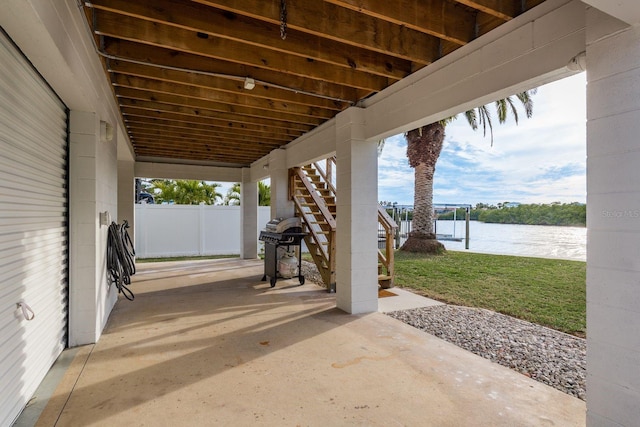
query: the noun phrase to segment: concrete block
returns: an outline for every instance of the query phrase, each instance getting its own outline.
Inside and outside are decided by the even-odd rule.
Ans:
[[[97,144],[96,143],[96,136],[92,134],[75,134],[71,133],[69,137],[70,145],[70,149],[71,157],[95,157]]]
[[[630,352],[640,352],[640,324],[637,320],[640,315],[640,309],[633,311],[603,305],[592,301],[587,307],[587,317],[588,343],[593,342],[615,346]],[[637,371],[637,367],[632,368]]]
[[[94,113],[74,110],[70,111],[69,126],[69,130],[72,135],[77,134],[92,135],[96,135],[98,132],[98,121]]]
[[[377,291],[376,293],[376,298],[371,300],[355,302],[352,302],[351,309],[348,313],[355,314],[363,314],[368,313],[377,312],[378,308],[378,304]]]
[[[597,303],[605,306],[609,306],[631,311],[636,310],[640,307],[640,280],[636,272],[624,271],[612,271],[602,268],[587,266],[587,278],[589,285],[587,289],[587,303]]]
[[[640,232],[640,193],[598,193],[589,195],[589,202],[587,210],[587,216],[589,219],[589,229],[601,231],[607,230],[612,231],[619,231]]]
[[[590,230],[588,232],[588,240],[587,261],[588,265],[611,270],[624,270],[636,272],[640,272],[640,246],[638,242],[639,235],[636,233]]]
[[[601,415],[593,413],[593,412],[587,409],[587,421],[586,426],[609,427],[624,427],[624,426],[610,419],[602,417]]]
[[[588,385],[587,395],[588,409],[588,418],[594,415],[601,419],[610,420],[603,425],[637,426],[640,418],[640,405],[637,404],[640,400],[640,394],[630,389],[626,389],[618,385],[611,383],[608,379],[590,374],[587,379]],[[600,426],[600,424],[589,424],[594,425]]]
[[[631,27],[627,28],[608,37],[603,39],[599,42],[588,46],[588,54],[596,57],[597,61],[588,61],[589,81],[595,81],[615,75],[621,70],[631,70],[640,67],[640,46],[637,44],[640,39],[640,29]]]
[[[635,193],[639,191],[637,184],[640,179],[640,168],[637,167],[640,161],[640,151],[620,154],[590,158],[587,159],[587,186],[590,196],[595,194],[618,193]],[[626,196],[618,196],[623,198]]]
[[[91,178],[84,179],[74,179],[72,189],[73,193],[72,206],[76,201],[87,200],[96,200],[96,180]]]
[[[590,340],[587,355],[587,372],[591,375],[602,378],[625,389],[640,390],[640,370],[631,368],[640,366],[640,352],[629,350]]]
[[[628,70],[623,68],[617,68],[618,73],[610,77],[604,79],[593,81],[590,78],[587,87],[587,120],[597,119],[603,117],[611,116],[639,110],[638,100],[640,97],[640,68]]]
[[[620,154],[626,155],[635,152],[640,151],[640,141],[637,137],[640,132],[640,111],[637,109],[613,116],[609,116],[587,121],[587,133],[588,137],[587,148],[587,156],[592,158],[605,155]]]

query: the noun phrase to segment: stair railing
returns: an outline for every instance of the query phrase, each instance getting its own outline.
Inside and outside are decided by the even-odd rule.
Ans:
[[[304,194],[300,194],[294,189],[292,198],[296,209],[303,221],[307,234],[305,242],[328,290],[335,291],[335,242],[336,222],[334,216],[329,210],[324,200],[319,194],[313,183],[301,168],[294,168],[293,175],[294,181],[301,183],[304,189]],[[310,198],[317,211],[313,209],[300,199]]]
[[[383,287],[392,287],[394,278],[394,241],[396,230],[398,227],[396,223],[388,214],[382,206],[378,205],[378,221],[382,226],[385,232],[385,244],[384,253],[378,248],[378,259],[384,269],[384,273],[385,278],[379,278],[379,281]]]

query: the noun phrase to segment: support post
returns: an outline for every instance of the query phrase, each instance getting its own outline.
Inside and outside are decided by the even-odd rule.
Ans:
[[[465,249],[469,250],[469,242],[470,236],[469,238],[470,224],[470,208],[468,207],[466,208],[465,219]]]
[[[250,168],[242,168],[241,196],[241,201],[240,205],[241,215],[241,257],[244,259],[256,259],[258,256],[258,245],[257,241],[258,225],[258,196],[257,183],[250,180]]]
[[[289,198],[289,173],[287,163],[287,157],[286,150],[282,149],[274,149],[269,156],[269,168],[271,191],[271,218],[275,218],[279,217],[288,218],[294,216],[294,204]]]
[[[631,27],[595,9],[587,9],[587,16],[587,165],[587,286],[587,426],[610,426],[637,425],[640,418],[640,369],[640,239],[640,190],[637,184],[640,180],[640,76],[640,26]],[[637,8],[637,3],[628,0],[627,5]]]
[[[363,110],[353,107],[338,114],[336,130],[337,184],[337,229],[336,288],[338,308],[353,314],[377,311],[378,305],[377,261],[377,204],[377,144],[375,140],[369,141],[364,139],[365,124]]]

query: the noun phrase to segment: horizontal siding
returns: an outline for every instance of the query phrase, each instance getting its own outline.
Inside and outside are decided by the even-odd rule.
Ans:
[[[0,376],[3,385],[0,389],[0,425],[10,425],[24,407],[66,344],[68,292],[67,116],[65,107],[47,85],[4,35],[0,32],[0,169],[0,285]],[[23,299],[36,314],[32,321],[26,320],[16,304]]]

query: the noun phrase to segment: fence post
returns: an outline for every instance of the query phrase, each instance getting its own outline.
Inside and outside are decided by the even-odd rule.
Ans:
[[[205,235],[205,203],[200,201],[199,208],[199,234],[198,232],[199,238],[199,256],[203,256],[205,251],[206,238]]]

